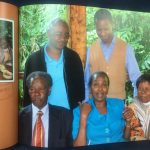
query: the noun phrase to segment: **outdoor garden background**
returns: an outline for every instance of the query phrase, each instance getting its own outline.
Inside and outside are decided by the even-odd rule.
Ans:
[[[47,5],[34,5],[24,6],[20,8],[19,27],[20,25],[19,36],[19,71],[23,74],[26,61],[29,55],[35,51],[39,50],[39,48],[43,46],[47,41],[47,28],[51,20],[58,17],[65,19],[68,23],[69,17],[69,10],[68,12],[70,6],[66,5],[55,5],[49,4]],[[139,66],[142,73],[146,72],[150,72],[150,13],[138,12],[129,11],[121,10],[111,10],[109,9],[112,14],[114,23],[114,33],[119,37],[128,42],[134,49],[135,55]],[[101,8],[91,7],[85,7],[84,10],[85,10],[86,24],[85,28],[86,30],[86,43],[85,41],[86,46],[83,51],[86,53],[87,48],[98,38],[95,31],[94,24],[93,20],[95,12]],[[127,97],[126,95],[128,101],[132,101],[132,94],[133,90],[130,82],[127,82],[126,87]],[[22,100],[23,94],[22,77],[19,81],[19,85],[20,107],[21,107]],[[84,66],[85,60],[83,57],[82,61]],[[69,48],[71,46],[68,44]],[[74,32],[72,31],[71,35]]]

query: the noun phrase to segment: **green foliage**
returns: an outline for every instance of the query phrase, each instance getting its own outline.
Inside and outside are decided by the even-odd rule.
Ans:
[[[42,46],[47,42],[47,36],[46,32],[49,22],[56,17],[60,17],[67,20],[67,5],[31,5],[29,6],[25,6],[21,7],[20,12],[20,29],[19,34],[20,32],[19,52],[20,54],[19,59],[20,71],[24,71],[24,67],[26,60],[31,53],[38,50]],[[135,12],[118,10],[109,10],[112,14],[114,21],[114,34],[120,37],[131,45],[134,49],[135,54],[138,64],[140,68],[141,72],[150,72],[150,14],[148,13]],[[92,7],[87,7],[86,12],[87,10],[87,48],[97,39],[93,18],[94,20],[94,13],[100,8]],[[132,98],[132,87],[130,82],[127,82],[126,87],[127,95],[127,99],[130,101]],[[20,89],[22,89],[22,84],[20,81]]]
[[[19,104],[19,108],[20,110],[22,106],[23,92],[23,80],[20,79],[19,82],[19,97],[20,99]]]
[[[20,51],[19,63],[20,71],[24,71],[25,62],[29,55],[35,51],[39,50],[40,47],[44,45],[47,41],[47,29],[50,22],[52,20],[55,18],[59,17],[66,20],[67,19],[66,6],[64,5],[52,5],[48,4],[50,5],[36,5],[24,6],[20,8],[20,21],[19,26],[20,24],[20,29],[19,34],[20,32],[19,41],[19,53]]]
[[[12,38],[12,32],[13,34],[12,28],[13,30],[12,22],[10,21],[4,20],[0,20],[0,36],[6,36],[10,38]]]
[[[112,12],[114,27],[114,31],[115,35],[116,35],[124,40],[130,44],[134,49],[135,54],[141,71],[144,72],[148,72],[150,69],[150,25],[149,27],[150,21],[150,15],[149,13],[135,12],[130,11],[114,10],[110,10],[111,14]],[[93,22],[94,13],[100,8],[92,7],[87,7],[87,44],[88,46],[92,44],[91,43],[97,39],[97,35],[95,33],[94,20]]]
[[[92,7],[87,7],[86,10],[86,15],[87,13],[86,19],[87,33],[87,47],[89,47],[97,38],[96,29],[95,31],[94,22],[94,16],[95,12],[100,8]]]
[[[67,9],[66,5],[54,5],[48,4],[50,5],[34,5],[24,6],[20,8],[19,29],[20,29],[19,34],[19,71],[24,71],[25,64],[27,59],[31,53],[40,49],[40,47],[47,43],[47,29],[50,22],[51,21],[55,18],[57,18],[59,17],[65,20],[67,20],[67,15],[66,11]],[[22,82],[20,79],[19,83],[19,87],[20,91],[19,91],[21,99],[23,96],[23,91]]]
[[[150,72],[150,24],[150,15],[149,13],[135,12],[130,11],[114,10],[110,10],[111,14],[112,12],[114,27],[114,34],[121,38],[127,42],[134,48],[135,55],[139,66],[142,73],[146,72]],[[94,13],[100,8],[88,7],[87,10],[87,45],[90,46],[92,42],[94,42],[96,38],[97,40],[97,35],[95,34],[94,19]],[[133,94],[133,89],[131,85],[131,82],[127,82],[126,87],[127,94],[127,98],[130,102],[131,101]]]

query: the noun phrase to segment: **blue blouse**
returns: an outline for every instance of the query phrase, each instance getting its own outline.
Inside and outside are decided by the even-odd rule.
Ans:
[[[119,99],[111,98],[107,98],[106,101],[107,109],[107,113],[105,114],[101,114],[96,107],[93,99],[90,100],[86,103],[89,103],[92,109],[88,116],[87,123],[86,131],[86,135],[87,145],[99,144],[104,143],[106,143],[121,142],[126,140],[123,137],[124,133],[125,121],[123,118],[124,105],[124,101]],[[72,135],[73,133],[73,138],[74,140],[77,136],[79,128],[80,118],[80,111],[79,107],[78,107],[74,109],[73,113],[74,117],[73,122],[73,128]]]

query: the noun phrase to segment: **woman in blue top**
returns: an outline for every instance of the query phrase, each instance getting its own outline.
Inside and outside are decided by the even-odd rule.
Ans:
[[[90,79],[89,84],[91,91],[92,98],[86,103],[74,109],[73,132],[72,131],[74,142],[74,146],[80,146],[96,144],[107,143],[119,142],[124,141],[124,137],[126,137],[126,134],[129,134],[128,123],[129,125],[130,120],[133,115],[133,111],[131,109],[124,106],[124,101],[119,99],[113,98],[107,98],[107,96],[109,85],[109,79],[106,73],[102,72],[97,72],[92,75]],[[125,124],[125,119],[126,121],[126,127]]]

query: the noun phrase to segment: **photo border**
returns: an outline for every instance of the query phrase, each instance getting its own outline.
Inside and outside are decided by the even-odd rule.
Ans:
[[[13,76],[12,80],[0,80],[0,83],[15,82],[14,76],[15,78],[14,73],[15,75],[15,64],[14,60],[15,62],[14,57],[15,53],[14,48],[15,44],[14,46],[14,20],[9,19],[0,17],[0,22],[2,20],[3,21],[7,21],[12,22],[12,56],[13,62],[12,63],[13,71],[12,69]]]

